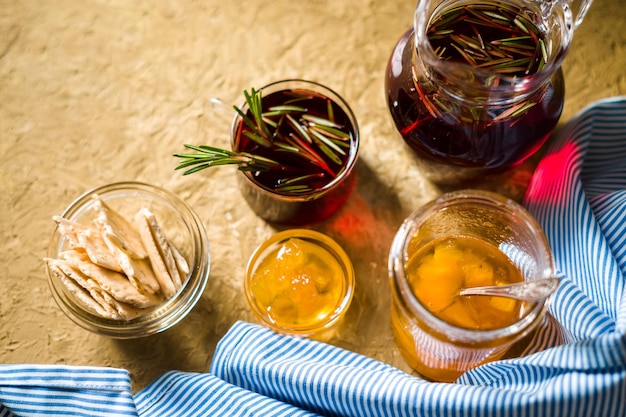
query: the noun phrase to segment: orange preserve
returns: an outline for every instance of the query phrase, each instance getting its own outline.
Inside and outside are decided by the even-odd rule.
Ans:
[[[253,256],[249,265],[246,281],[246,292],[253,311],[264,322],[274,329],[282,332],[309,335],[332,324],[345,312],[352,296],[352,268],[346,255],[336,243],[329,238],[316,232],[298,229],[280,233],[261,246]]]
[[[412,291],[419,301],[435,316],[455,326],[469,329],[488,330],[506,327],[519,321],[525,303],[509,298],[489,296],[460,296],[459,292],[464,288],[495,285],[504,285],[524,281],[522,274],[509,258],[496,247],[477,238],[461,236],[450,236],[437,239],[421,247],[413,253],[409,253],[409,260],[406,266],[406,274]]]
[[[408,260],[404,268],[409,289],[420,304],[433,316],[445,322],[444,328],[411,314],[397,303],[392,303],[392,326],[397,346],[411,367],[427,378],[438,381],[454,381],[464,371],[483,363],[497,359],[503,355],[514,337],[504,336],[484,337],[486,332],[506,328],[518,322],[527,310],[527,303],[501,297],[483,296],[459,296],[460,290],[467,287],[508,284],[523,281],[523,276],[509,258],[494,246],[477,238],[462,236],[445,236],[420,246],[411,241],[407,248]],[[463,336],[456,330],[482,332]]]
[[[463,288],[508,284],[553,276],[554,266],[548,242],[536,220],[519,204],[501,195],[486,191],[469,189],[447,193],[421,206],[405,219],[395,236],[390,249],[389,268],[392,294],[391,305],[391,320],[396,346],[409,365],[425,378],[436,381],[449,382],[457,380],[464,372],[491,361],[520,352],[524,344],[542,321],[547,307],[545,301],[530,303],[495,296],[460,296]]]

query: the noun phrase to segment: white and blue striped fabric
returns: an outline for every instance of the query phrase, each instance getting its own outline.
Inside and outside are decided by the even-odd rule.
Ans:
[[[561,130],[537,168],[525,197],[525,205],[543,226],[552,247],[562,283],[550,307],[550,314],[522,357],[484,365],[468,372],[453,384],[427,382],[378,361],[323,343],[280,335],[260,326],[242,322],[236,323],[218,344],[209,373],[167,372],[133,397],[127,371],[107,368],[33,365],[0,365],[0,417],[45,415],[232,416],[463,416],[573,416],[626,417],[626,97],[618,97],[593,104],[575,117]]]
[[[129,373],[125,370],[100,367],[81,367],[46,365],[1,365],[0,370],[0,417],[53,415],[68,416],[136,416],[137,412],[131,392],[131,383]]]

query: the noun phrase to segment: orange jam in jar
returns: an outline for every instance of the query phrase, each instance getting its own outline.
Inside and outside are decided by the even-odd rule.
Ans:
[[[526,303],[509,298],[489,296],[460,296],[459,292],[465,288],[495,285],[505,285],[524,281],[522,274],[512,261],[497,248],[479,239],[465,236],[452,236],[437,239],[409,254],[410,258],[406,267],[407,276],[412,291],[420,302],[438,318],[456,326],[469,329],[488,330],[506,327],[518,321],[523,313]]]
[[[253,312],[265,324],[277,331],[285,333],[310,336],[328,328],[338,321],[345,313],[352,298],[354,283],[353,268],[345,252],[331,238],[311,230],[297,229],[278,233],[259,247],[252,256],[246,273],[245,292]]]
[[[543,319],[548,304],[544,301],[531,303],[495,296],[461,296],[460,292],[463,288],[509,284],[554,276],[554,264],[548,242],[536,220],[519,204],[498,194],[479,190],[457,190],[443,195],[423,205],[406,218],[396,234],[390,250],[389,267],[392,294],[391,311],[391,324],[397,348],[409,365],[422,376],[432,381],[453,382],[468,370],[515,352],[521,352],[527,336],[532,334]]]

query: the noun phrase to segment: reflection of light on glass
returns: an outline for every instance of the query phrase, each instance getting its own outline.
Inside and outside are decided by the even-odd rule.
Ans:
[[[566,142],[561,148],[546,155],[539,163],[529,185],[525,198],[527,206],[540,203],[562,204],[565,200],[565,195],[567,191],[564,187],[566,181],[566,177],[571,176],[573,171],[580,162],[579,158],[581,154],[580,149],[572,142]]]

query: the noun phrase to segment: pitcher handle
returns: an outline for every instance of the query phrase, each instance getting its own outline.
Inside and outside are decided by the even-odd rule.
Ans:
[[[583,19],[587,12],[593,0],[572,0],[569,1],[572,12],[574,19],[574,30],[582,23]]]

